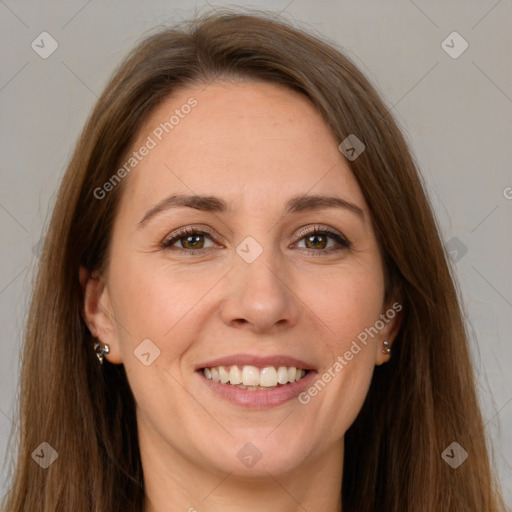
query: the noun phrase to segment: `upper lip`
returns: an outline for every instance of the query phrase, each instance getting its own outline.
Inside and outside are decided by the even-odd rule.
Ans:
[[[311,364],[299,359],[286,355],[271,355],[265,356],[242,353],[222,357],[196,365],[195,370],[223,366],[239,365],[240,366],[254,366],[259,368],[263,368],[267,366],[272,366],[277,367],[281,366],[294,367],[307,370],[314,370]]]

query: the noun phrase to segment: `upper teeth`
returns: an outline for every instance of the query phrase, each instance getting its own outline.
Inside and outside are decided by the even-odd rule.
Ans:
[[[221,366],[203,369],[204,376],[208,379],[219,382],[224,384],[229,383],[234,385],[274,387],[278,384],[286,384],[289,382],[294,382],[299,380],[305,376],[307,370],[291,367],[281,366],[277,368],[270,366],[260,369],[254,366],[243,366],[241,370],[236,364],[229,367]]]

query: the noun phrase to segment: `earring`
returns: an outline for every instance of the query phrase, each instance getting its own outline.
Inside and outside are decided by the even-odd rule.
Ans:
[[[390,354],[391,350],[391,349],[390,345],[388,341],[384,341],[383,343],[384,347],[382,351],[382,352],[386,354]]]
[[[110,349],[108,345],[100,343],[96,343],[94,346],[94,349],[97,357],[101,365],[102,363],[103,365],[104,356],[109,353]]]

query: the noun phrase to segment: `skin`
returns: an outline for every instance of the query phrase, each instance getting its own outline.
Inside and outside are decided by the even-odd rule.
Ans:
[[[125,178],[123,195],[113,229],[109,264],[103,274],[81,270],[80,277],[85,290],[84,316],[93,335],[110,346],[109,362],[124,364],[137,405],[137,417],[147,499],[146,511],[283,511],[312,510],[339,511],[345,433],[358,414],[366,396],[374,367],[386,362],[390,356],[382,352],[382,340],[394,341],[402,318],[399,313],[305,406],[295,399],[267,410],[248,410],[228,402],[211,391],[194,370],[196,364],[239,352],[266,355],[284,354],[307,361],[322,375],[350,346],[353,340],[390,308],[395,299],[384,302],[384,278],[381,254],[371,223],[370,212],[348,162],[339,151],[338,142],[310,101],[297,93],[272,84],[247,82],[216,82],[212,85],[178,90],[156,109],[139,133],[133,149],[139,148],[153,129],[193,96],[199,104]],[[171,193],[215,195],[233,204],[234,213],[211,213],[188,208],[171,209],[152,218],[142,228],[137,225],[146,212]],[[337,195],[363,209],[364,219],[347,209],[331,208],[283,215],[285,201],[299,193]],[[187,237],[177,240],[172,248],[162,249],[159,244],[178,228],[189,226],[210,227],[217,239],[199,237],[200,256],[178,252],[186,246]],[[302,226],[311,227],[318,223],[342,233],[353,244],[347,250],[328,237],[306,246],[308,237],[294,237]],[[264,250],[253,263],[247,263],[235,250],[248,235],[254,238]],[[133,353],[142,340],[150,338],[161,354],[147,367]],[[236,454],[249,441],[263,454],[251,469],[242,464]]]

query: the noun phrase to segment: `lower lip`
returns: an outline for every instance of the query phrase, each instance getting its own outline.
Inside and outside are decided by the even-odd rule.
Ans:
[[[215,393],[232,403],[246,408],[259,409],[266,409],[280,405],[289,401],[296,397],[308,387],[314,378],[317,372],[312,370],[304,377],[301,380],[278,387],[267,390],[245,390],[229,384],[224,384],[206,378],[202,370],[197,371],[204,383]]]

